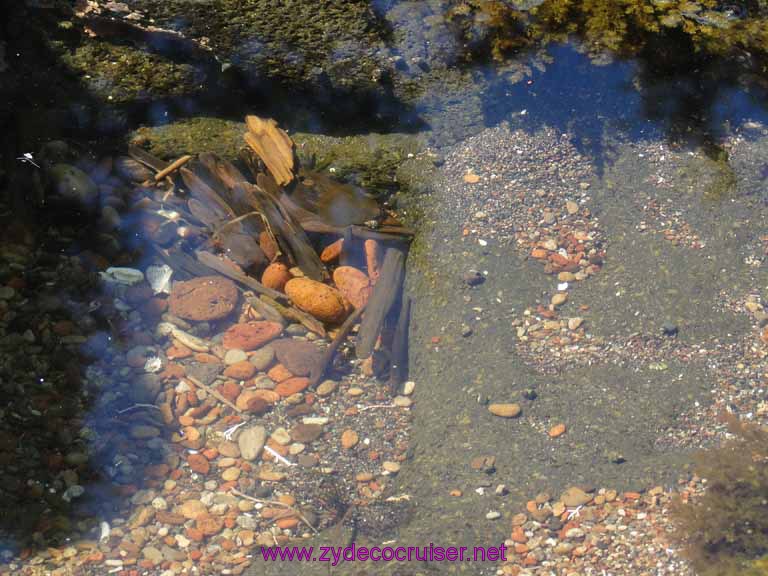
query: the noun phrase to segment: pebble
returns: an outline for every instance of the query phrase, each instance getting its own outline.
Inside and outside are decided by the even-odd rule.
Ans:
[[[282,427],[279,427],[272,432],[270,438],[278,444],[282,446],[286,446],[290,444],[291,440],[290,435],[286,429]]]
[[[395,474],[399,472],[402,466],[398,463],[393,461],[384,461],[382,464],[382,469],[386,472],[390,474]]]
[[[566,210],[568,214],[573,215],[577,213],[579,209],[578,204],[575,202],[571,201],[567,201],[565,205]]]
[[[316,390],[317,395],[321,397],[326,397],[333,393],[337,389],[338,383],[332,380],[325,380],[319,384]]]
[[[488,511],[490,512],[486,513],[485,518],[488,520],[493,520],[497,519],[501,517],[501,513],[497,511]]]
[[[402,394],[406,396],[409,396],[414,392],[416,384],[414,381],[406,381],[403,385],[403,389]]]
[[[239,449],[242,457],[246,460],[253,461],[258,457],[262,450],[266,441],[267,436],[265,428],[261,426],[252,426],[243,430],[238,436],[237,440]]]
[[[344,449],[350,449],[356,445],[359,441],[359,435],[355,431],[350,429],[346,429],[341,436],[341,444]]]
[[[322,426],[317,424],[307,424],[301,423],[294,426],[291,430],[291,437],[294,442],[307,443],[314,441],[322,434]]]
[[[568,329],[572,331],[576,330],[582,325],[584,321],[583,318],[578,317],[568,318]]]
[[[224,363],[230,366],[243,362],[247,361],[247,355],[243,350],[239,349],[231,349],[226,352],[224,359]]]
[[[255,367],[257,371],[265,371],[272,363],[275,357],[275,349],[270,345],[266,345],[251,354],[249,358],[250,363]]]
[[[506,418],[513,418],[519,416],[521,412],[521,407],[515,403],[495,403],[488,406],[488,411],[493,415]]]
[[[393,404],[398,407],[410,407],[413,403],[412,399],[405,396],[396,396],[393,400]]]
[[[179,513],[185,518],[190,519],[194,519],[201,514],[207,512],[207,507],[199,500],[191,499],[182,503],[182,504],[179,508]]]
[[[566,425],[561,423],[554,426],[549,430],[548,435],[552,438],[556,438],[563,435],[566,431]]]
[[[559,292],[552,296],[551,300],[551,304],[555,307],[557,307],[563,304],[567,301],[568,297],[568,293]]]
[[[570,487],[561,495],[560,499],[565,506],[574,508],[588,503],[593,498],[578,487]]]

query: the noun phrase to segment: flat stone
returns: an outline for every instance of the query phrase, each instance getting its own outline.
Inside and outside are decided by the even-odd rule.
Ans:
[[[322,357],[322,353],[316,344],[306,341],[295,340],[288,338],[283,338],[273,341],[270,345],[274,349],[279,362],[285,366],[294,376],[308,376],[313,368],[317,365]]]
[[[252,378],[257,369],[250,361],[242,361],[230,365],[224,370],[223,375],[236,380],[246,380]],[[233,351],[230,350],[228,353]]]
[[[568,298],[568,293],[558,292],[552,296],[551,300],[551,304],[556,307],[561,305],[565,303]]]
[[[308,424],[300,423],[293,427],[290,432],[292,440],[295,442],[305,443],[303,444],[309,443],[319,438],[323,431],[322,426],[315,424]]]
[[[222,345],[228,349],[238,348],[246,351],[255,350],[274,339],[282,332],[283,328],[279,323],[266,321],[260,321],[258,322],[235,324],[224,333],[222,340]]]
[[[236,285],[231,280],[218,276],[205,276],[174,284],[169,300],[169,311],[174,315],[187,320],[198,321],[216,320],[225,317],[233,311],[238,300],[238,293]]]
[[[195,519],[199,515],[207,512],[207,507],[199,500],[191,499],[182,503],[178,510],[179,514],[188,519]]]
[[[573,508],[587,504],[592,498],[591,496],[579,488],[574,486],[569,488],[561,495],[560,499],[566,507],[575,507]]]
[[[255,460],[261,452],[267,439],[267,434],[265,428],[261,426],[253,426],[247,428],[240,433],[237,438],[238,446],[240,450],[242,458],[251,461]]]

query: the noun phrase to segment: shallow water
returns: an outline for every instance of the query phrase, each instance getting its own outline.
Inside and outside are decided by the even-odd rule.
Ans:
[[[94,78],[63,91],[72,101],[51,103],[38,94],[31,101],[16,97],[25,120],[42,108],[47,122],[9,121],[19,144],[6,147],[6,187],[29,176],[17,159],[27,148],[59,137],[119,147],[139,125],[154,127],[197,116],[240,121],[243,113],[255,110],[299,131],[343,135],[382,132],[404,133],[429,147],[399,161],[398,182],[372,191],[379,194],[403,185],[392,201],[419,232],[408,263],[407,289],[414,299],[410,344],[410,378],[418,383],[408,457],[393,489],[412,498],[382,534],[358,537],[359,545],[394,538],[409,545],[499,546],[509,534],[508,518],[540,491],[556,495],[572,484],[640,491],[658,485],[670,487],[689,470],[691,451],[715,440],[689,433],[709,426],[708,406],[720,398],[715,391],[755,338],[753,320],[739,310],[746,295],[760,295],[767,280],[762,236],[766,222],[768,123],[764,94],[766,80],[757,47],[697,51],[699,40],[686,41],[678,34],[647,31],[597,47],[580,14],[570,14],[576,33],[567,43],[559,28],[536,29],[523,40],[513,32],[519,15],[504,24],[480,18],[482,2],[466,2],[477,21],[471,27],[459,16],[445,17],[446,2],[373,2],[383,32],[378,43],[355,31],[335,48],[334,59],[357,54],[361,71],[369,74],[363,56],[396,62],[392,74],[361,88],[353,84],[362,72],[348,63],[351,87],[338,83],[339,69],[321,69],[310,78],[299,47],[285,69],[297,69],[302,81],[280,77],[276,67],[287,52],[263,50],[270,61],[254,76],[250,56],[260,53],[261,39],[232,35],[233,53],[212,41],[226,71],[212,64],[211,53],[181,53],[179,60],[197,70],[196,87],[180,95],[138,93],[116,107]],[[590,276],[567,284],[568,302],[555,308],[561,319],[582,318],[582,328],[565,329],[537,336],[559,281],[530,255],[534,244],[559,225],[587,226],[595,249],[605,253]],[[108,442],[113,396],[125,382],[104,381],[91,372],[92,413],[81,415],[84,425],[105,435],[86,439],[94,477],[132,478],[119,455],[123,447]],[[354,568],[380,574],[495,573],[496,565],[369,565]],[[199,17],[166,7],[154,13],[159,25],[199,38]],[[327,567],[255,563],[249,574],[327,574]],[[99,514],[106,516],[115,503],[96,480],[85,488]],[[488,415],[488,402],[520,402],[523,417],[509,420]],[[485,454],[496,457],[493,475],[472,470],[471,459]],[[462,280],[469,271],[481,271],[486,281],[472,288]],[[550,439],[545,431],[561,421],[569,430],[561,439]],[[65,67],[54,55],[24,54],[28,62],[49,57],[52,69]],[[130,7],[153,15],[153,2],[126,2]],[[353,181],[371,175],[353,164],[347,174]],[[37,71],[17,81],[40,87]],[[521,43],[516,50],[498,50],[510,37]],[[106,342],[95,352],[107,361],[111,346]],[[493,496],[497,484],[507,485],[508,496]],[[566,200],[578,203],[577,216],[566,211]],[[161,43],[153,46],[165,58],[172,50]],[[489,511],[502,512],[502,520],[486,520]],[[448,496],[450,489],[462,489],[463,498]],[[4,61],[14,66],[9,42]],[[38,24],[53,26],[49,12]]]

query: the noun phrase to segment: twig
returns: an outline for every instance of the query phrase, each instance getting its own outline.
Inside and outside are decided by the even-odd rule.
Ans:
[[[373,409],[392,408],[397,408],[399,407],[394,404],[382,404],[378,405],[371,405],[360,408],[357,410],[360,412]]]
[[[296,464],[291,462],[284,457],[272,448],[266,445],[263,448],[277,460],[287,466],[295,466]]]
[[[170,164],[160,171],[154,176],[155,182],[159,182],[193,158],[191,155],[185,155]]]
[[[216,390],[207,385],[203,384],[202,382],[195,378],[188,375],[184,377],[195,385],[205,390],[219,400],[227,405],[240,414],[245,412],[239,408],[233,403]]]
[[[300,511],[292,506],[279,501],[267,500],[256,498],[243,493],[234,488],[230,488],[230,492],[242,498],[258,503],[269,505],[277,505],[288,509],[294,512],[315,534],[319,534],[318,530],[312,525]]]
[[[117,414],[122,414],[136,409],[143,408],[148,408],[157,410],[161,409],[155,405],[151,404],[138,403],[117,412]]]
[[[319,382],[326,372],[332,360],[335,353],[341,344],[346,338],[354,325],[360,317],[365,309],[367,304],[365,304],[354,311],[345,321],[341,326],[336,336],[324,353],[312,371],[309,384],[310,388],[314,388]]]

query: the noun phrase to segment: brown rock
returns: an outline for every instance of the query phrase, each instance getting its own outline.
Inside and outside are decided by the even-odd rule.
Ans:
[[[278,323],[266,321],[262,321],[244,324],[237,324],[228,329],[223,336],[222,343],[225,349],[238,349],[246,351],[254,350],[265,344],[279,335],[282,331],[282,326]]]
[[[342,433],[341,438],[341,444],[344,449],[350,449],[358,443],[359,439],[359,435],[354,430],[348,429]]]
[[[229,441],[222,441],[217,447],[220,454],[225,457],[236,458],[240,457],[240,451],[237,443]]]
[[[201,531],[202,534],[206,536],[212,536],[219,533],[223,528],[223,521],[219,518],[213,516],[209,514],[201,514],[196,519],[196,528]]]
[[[188,281],[175,283],[168,301],[170,310],[172,314],[181,318],[194,321],[205,321],[223,318],[233,311],[238,300],[238,293],[236,285],[230,280],[219,276],[198,277]]]
[[[321,321],[336,324],[343,322],[347,314],[343,296],[338,290],[316,281],[305,278],[294,278],[286,284],[285,291],[297,307],[312,315]]]
[[[340,266],[333,272],[333,279],[336,286],[339,290],[356,309],[361,307],[366,304],[372,290],[370,281],[367,275],[363,272],[351,266]]]
[[[210,469],[210,464],[206,458],[200,454],[192,454],[188,456],[187,461],[190,467],[193,471],[204,475],[208,473]]]
[[[313,368],[321,361],[322,354],[318,346],[311,342],[283,338],[273,341],[271,344],[280,363],[288,369],[294,376],[308,376]]]
[[[274,391],[283,397],[287,397],[304,390],[308,387],[310,380],[304,377],[293,377],[281,382],[277,384]]]
[[[322,262],[327,264],[336,261],[339,257],[341,253],[343,245],[343,239],[340,238],[323,249],[320,255],[320,258]]]
[[[246,380],[254,376],[256,372],[256,367],[248,361],[242,361],[231,365],[226,368],[223,373],[224,377],[232,378],[239,381],[242,380]]]
[[[242,389],[238,383],[231,380],[229,380],[219,386],[218,390],[228,401],[234,402],[236,398],[240,395]]]
[[[250,389],[246,389],[238,396],[235,402],[236,405],[239,409],[248,411],[257,414],[261,414],[267,411],[269,403],[264,399],[260,393],[260,390]]]
[[[322,426],[315,424],[306,424],[300,423],[293,427],[290,433],[291,437],[294,442],[308,443],[317,439],[322,433]]]
[[[575,508],[579,506],[587,504],[592,498],[591,496],[579,488],[574,486],[569,488],[562,494],[560,499],[565,506]]]
[[[285,264],[278,262],[272,262],[265,270],[262,276],[262,284],[270,288],[283,292],[285,285],[293,277]]]

